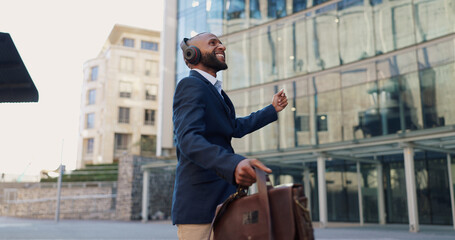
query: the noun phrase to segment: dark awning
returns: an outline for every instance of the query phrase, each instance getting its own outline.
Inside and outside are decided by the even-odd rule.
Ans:
[[[0,102],[38,102],[38,92],[22,60],[9,34],[0,32]]]

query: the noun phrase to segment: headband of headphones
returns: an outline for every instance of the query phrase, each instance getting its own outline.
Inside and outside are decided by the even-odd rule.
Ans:
[[[194,64],[195,65],[199,63],[201,57],[201,53],[199,49],[195,46],[192,45],[188,46],[186,42],[190,39],[187,38],[184,38],[181,43],[180,46],[183,52],[184,59],[188,61],[190,64]]]

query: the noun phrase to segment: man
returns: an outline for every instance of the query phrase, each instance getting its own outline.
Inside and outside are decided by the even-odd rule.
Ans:
[[[256,159],[248,159],[235,153],[231,145],[232,136],[239,138],[277,120],[277,113],[283,110],[287,105],[287,99],[283,90],[274,95],[271,104],[263,109],[242,118],[236,118],[233,104],[221,88],[221,82],[215,78],[218,71],[228,69],[225,60],[225,47],[216,36],[210,33],[202,33],[190,39],[184,39],[181,45],[186,63],[191,70],[189,76],[182,79],[177,85],[174,96],[173,111],[174,128],[178,161],[173,197],[172,216],[173,222],[178,228],[179,239],[207,239],[217,205],[221,203],[230,195],[236,191],[236,185],[251,186],[256,180],[254,166],[271,174],[271,170]]]

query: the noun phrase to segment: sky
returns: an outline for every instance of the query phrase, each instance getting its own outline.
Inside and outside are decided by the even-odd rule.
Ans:
[[[55,170],[62,162],[69,171],[76,168],[79,128],[81,89],[83,78],[83,64],[88,60],[96,58],[114,25],[118,24],[154,30],[162,31],[163,25],[164,0],[22,0],[0,0],[0,32],[5,32],[10,34],[27,69],[39,92],[39,103],[0,103],[0,174],[5,173],[6,178],[16,176],[38,176],[41,170]]]

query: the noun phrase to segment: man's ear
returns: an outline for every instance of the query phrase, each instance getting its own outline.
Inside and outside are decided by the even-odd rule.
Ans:
[[[186,64],[188,68],[192,69],[190,65],[192,65],[185,59],[184,58],[185,64]]]

